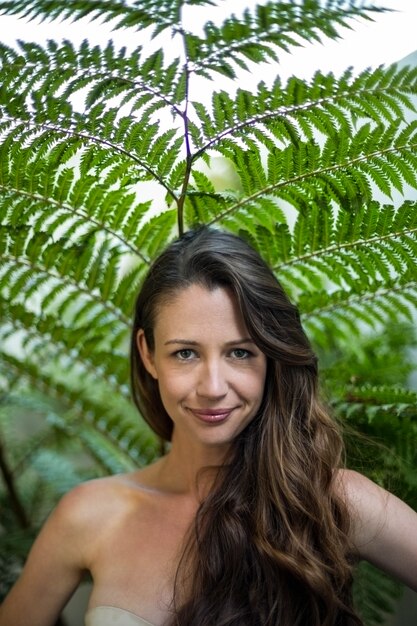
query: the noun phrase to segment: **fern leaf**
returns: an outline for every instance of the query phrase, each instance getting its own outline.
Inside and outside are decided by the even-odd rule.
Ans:
[[[254,62],[269,60],[277,61],[277,50],[289,51],[290,48],[301,45],[302,41],[320,40],[321,34],[334,39],[339,36],[334,26],[335,21],[340,26],[346,25],[349,17],[367,16],[369,12],[381,10],[374,7],[364,7],[354,2],[342,9],[332,3],[324,6],[318,1],[304,1],[296,5],[281,3],[271,3],[256,6],[253,10],[245,9],[241,17],[232,14],[220,27],[209,21],[204,28],[204,37],[185,37],[188,55],[194,71],[206,77],[206,70],[218,72],[232,78],[235,76],[235,66],[247,69],[247,60]],[[297,39],[293,36],[296,31]]]

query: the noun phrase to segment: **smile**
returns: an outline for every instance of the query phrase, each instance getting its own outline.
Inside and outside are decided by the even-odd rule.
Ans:
[[[189,408],[190,412],[194,414],[198,418],[202,421],[208,423],[216,423],[221,422],[227,419],[234,409],[235,408],[228,408],[206,409],[195,409]]]

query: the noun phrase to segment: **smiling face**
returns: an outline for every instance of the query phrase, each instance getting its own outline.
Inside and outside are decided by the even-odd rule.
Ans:
[[[266,372],[266,357],[253,342],[250,337],[235,299],[227,289],[219,287],[211,290],[197,284],[184,289],[159,308],[154,327],[154,351],[149,351],[143,331],[138,331],[138,345],[142,360],[149,374],[158,381],[159,390],[164,407],[174,423],[173,444],[179,437],[189,444],[194,441],[209,445],[223,446],[230,443],[254,417],[262,401]]]

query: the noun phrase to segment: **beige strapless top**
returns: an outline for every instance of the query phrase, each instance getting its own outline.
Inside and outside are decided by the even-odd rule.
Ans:
[[[129,611],[120,608],[108,606],[97,606],[87,611],[85,618],[85,626],[154,626],[154,625],[142,618]]]

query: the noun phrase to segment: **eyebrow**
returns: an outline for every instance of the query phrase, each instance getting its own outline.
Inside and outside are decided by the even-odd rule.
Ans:
[[[184,339],[177,338],[166,341],[164,345],[176,344],[183,345],[194,346],[198,346],[200,343],[194,340],[190,340]],[[254,344],[254,341],[250,338],[241,338],[243,339],[233,340],[225,343],[226,346],[232,346],[244,344]]]

